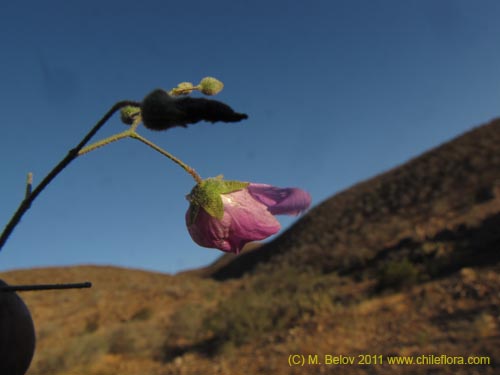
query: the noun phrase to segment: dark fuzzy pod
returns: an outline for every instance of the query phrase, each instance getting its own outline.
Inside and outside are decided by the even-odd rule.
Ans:
[[[249,117],[245,114],[237,113],[230,107],[222,102],[201,98],[193,98],[189,97],[173,98],[168,93],[161,89],[157,89],[145,97],[141,105],[141,109],[143,122],[146,127],[152,130],[165,130],[171,127],[178,126],[185,126],[196,123],[200,121],[217,122],[237,122]]]
[[[141,111],[143,123],[148,129],[155,130],[165,130],[171,127],[179,125],[179,121],[184,115],[176,108],[174,99],[165,91],[161,89],[156,89],[144,98],[141,105]]]
[[[245,114],[237,113],[229,106],[221,102],[203,98],[198,98],[184,97],[176,100],[177,109],[178,107],[182,112],[186,113],[186,120],[190,123],[195,123],[203,120],[214,123],[215,122],[238,122],[249,117]]]
[[[0,374],[11,375],[24,375],[27,371],[33,357],[35,346],[35,331],[31,315],[27,307],[19,296],[14,292],[4,292],[0,291]],[[0,287],[8,285],[2,280],[0,280]]]

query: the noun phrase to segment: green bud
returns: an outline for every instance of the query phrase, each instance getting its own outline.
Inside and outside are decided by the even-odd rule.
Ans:
[[[177,87],[172,90],[171,94],[175,96],[186,95],[190,93],[194,88],[194,85],[190,82],[182,82],[178,84]]]
[[[132,106],[128,106],[121,109],[120,112],[121,121],[125,124],[128,125],[132,125],[136,116],[140,113],[140,108]]]
[[[220,92],[223,88],[224,87],[223,83],[215,78],[211,77],[204,77],[200,82],[199,87],[201,92],[206,95],[215,95]]]

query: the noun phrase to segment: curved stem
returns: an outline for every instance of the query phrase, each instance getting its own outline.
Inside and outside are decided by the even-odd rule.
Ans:
[[[75,148],[71,149],[68,153],[47,175],[40,183],[22,202],[4,229],[0,237],[0,251],[26,211],[29,209],[32,203],[37,197],[54,178],[76,158],[77,158],[80,151],[85,145],[111,117],[115,112],[124,107],[129,106],[135,106],[140,107],[140,103],[133,101],[120,101],[113,106],[97,123],[85,136]]]
[[[198,173],[192,168],[173,155],[166,151],[161,148],[152,142],[135,132],[131,132],[129,136],[142,142],[168,158],[180,166],[193,177],[196,182],[198,183],[202,182],[202,179]]]

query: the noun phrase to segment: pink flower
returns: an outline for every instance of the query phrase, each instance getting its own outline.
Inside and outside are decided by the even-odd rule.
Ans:
[[[225,181],[219,178],[205,180],[196,186],[187,198],[191,203],[186,215],[186,222],[189,233],[195,242],[203,247],[216,248],[228,252],[238,253],[247,242],[264,239],[280,230],[280,224],[274,216],[280,214],[298,215],[310,206],[311,198],[307,192],[296,188],[280,188],[265,184],[247,183],[235,181]]]

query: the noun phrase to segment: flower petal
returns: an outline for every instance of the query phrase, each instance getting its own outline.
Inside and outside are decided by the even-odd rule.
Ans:
[[[273,215],[283,214],[294,215],[298,215],[309,207],[311,203],[311,196],[307,192],[297,188],[280,188],[265,184],[250,183],[247,189],[253,198],[264,204]]]
[[[206,247],[215,248],[225,251],[238,253],[247,242],[264,239],[278,232],[281,228],[280,224],[268,210],[266,206],[253,198],[245,188],[238,191],[221,195],[224,207],[224,215],[222,219],[218,219],[209,215],[201,206],[193,223],[190,224],[191,205],[186,214],[186,221],[189,233],[193,239],[198,245]]]
[[[219,220],[213,217],[200,207],[195,219],[191,224],[190,219],[192,209],[191,205],[186,213],[186,220],[187,228],[193,240],[200,246],[211,248],[217,248],[224,251],[231,251],[231,245],[227,240],[229,233],[229,220]]]
[[[238,252],[245,243],[252,241],[265,239],[271,235],[276,233],[280,230],[281,226],[278,220],[268,211],[267,207],[253,198],[246,189],[227,194],[223,194],[222,198],[224,206],[225,216],[228,215],[231,220],[229,241]]]

